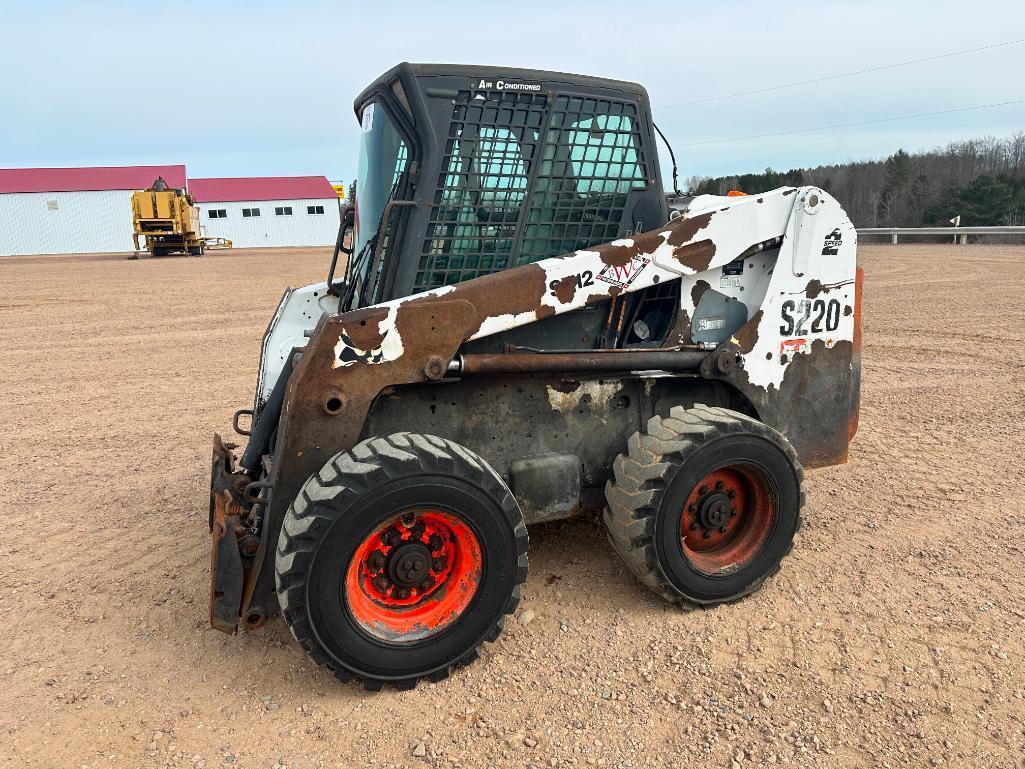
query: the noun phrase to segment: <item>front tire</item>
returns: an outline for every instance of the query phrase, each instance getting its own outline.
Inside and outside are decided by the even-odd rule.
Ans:
[[[629,450],[614,461],[614,479],[607,482],[605,520],[610,542],[641,582],[673,603],[715,604],[735,600],[759,588],[792,549],[793,539],[800,525],[803,471],[792,446],[780,433],[745,415],[726,409],[699,405],[689,409],[674,406],[668,418],[652,417],[645,432],[635,433],[629,440]]]
[[[334,457],[305,484],[283,520],[275,563],[276,588],[283,615],[292,633],[315,662],[328,666],[343,682],[357,677],[371,690],[378,690],[387,682],[409,689],[422,677],[436,682],[477,657],[482,642],[497,640],[504,616],[516,610],[527,571],[527,533],[521,512],[507,486],[489,465],[467,448],[434,436],[398,432],[386,438],[371,438]]]

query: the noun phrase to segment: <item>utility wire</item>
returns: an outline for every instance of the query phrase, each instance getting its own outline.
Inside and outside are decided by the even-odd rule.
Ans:
[[[832,75],[801,81],[717,96],[713,96],[686,102],[656,107],[653,110],[664,110],[730,99],[780,90],[837,79],[875,72],[972,53],[1018,44],[1025,42],[1024,38],[958,51],[945,53],[933,56],[873,67],[850,72]]]
[[[703,140],[676,144],[683,147],[742,141],[746,140],[833,129],[933,116],[1025,103],[1025,99],[1019,99],[1010,101],[942,110],[938,111],[897,116],[823,126],[805,128],[737,137]]]

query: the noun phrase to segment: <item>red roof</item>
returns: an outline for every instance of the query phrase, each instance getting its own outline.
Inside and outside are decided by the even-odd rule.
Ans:
[[[300,176],[298,177],[258,177],[190,179],[189,190],[196,202],[232,202],[278,200],[319,199],[328,199],[338,197],[325,176]]]
[[[30,193],[117,190],[137,190],[149,188],[158,176],[162,176],[170,189],[186,187],[186,170],[184,165],[163,166],[130,166],[112,167],[0,169],[0,193]]]

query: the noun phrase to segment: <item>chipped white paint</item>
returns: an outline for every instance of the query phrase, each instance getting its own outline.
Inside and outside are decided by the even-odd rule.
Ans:
[[[599,416],[608,413],[612,400],[621,388],[620,380],[582,380],[575,389],[570,392],[564,392],[549,385],[546,386],[548,399],[552,409],[568,416],[577,410],[581,405],[582,399],[586,396],[589,401],[588,409],[593,413]]]
[[[352,344],[347,334],[341,334],[334,347],[333,368],[349,366],[359,362],[374,364],[397,359],[402,355],[404,349],[401,336],[397,329],[396,322],[399,306],[395,305],[388,308],[388,313],[377,325],[378,333],[381,339],[381,343],[378,347],[364,350]]]
[[[378,325],[378,330],[382,337],[382,342],[380,350],[384,360],[395,360],[402,356],[404,350],[401,336],[397,330],[396,321],[398,306],[391,306],[388,314]]]
[[[504,330],[521,326],[531,322],[537,319],[536,311],[531,311],[515,314],[505,314],[497,316],[490,316],[484,320],[478,330],[471,338],[478,338],[485,337]]]
[[[487,316],[469,338],[474,340],[534,322],[542,309],[542,317],[571,311],[616,293],[640,291],[660,282],[680,280],[681,310],[694,315],[692,288],[701,280],[720,293],[745,303],[748,320],[761,310],[757,338],[751,351],[743,355],[741,362],[753,386],[778,387],[793,356],[807,353],[815,339],[831,345],[853,338],[853,320],[856,232],[837,201],[816,187],[785,188],[746,197],[701,196],[692,200],[686,211],[655,237],[640,235],[611,242],[614,247],[633,248],[646,241],[654,243],[648,252],[638,252],[630,263],[602,276],[606,266],[597,250],[580,250],[570,255],[540,260],[534,268],[543,269],[546,287],[571,278],[576,287],[569,301],[561,301],[554,290],[546,290],[536,310]],[[784,302],[805,296],[812,279],[826,287],[819,296],[824,300],[837,299],[842,305],[841,317],[833,330],[786,335],[781,321]],[[382,342],[378,350],[355,350],[348,356],[370,364],[388,362],[401,356],[405,348],[395,322],[402,304],[428,296],[440,297],[458,291],[458,286],[447,286],[377,305],[389,311],[378,327]],[[748,270],[738,280],[722,281],[723,269],[753,244],[783,237],[780,247],[751,256]],[[308,318],[305,324],[283,324],[283,316],[272,336],[281,348],[306,344],[301,332],[315,325],[317,318]],[[706,268],[698,270],[677,259],[685,246],[706,241],[715,246]],[[269,393],[281,366],[266,353],[260,391]],[[668,241],[688,222],[698,217],[706,219],[687,241],[675,246]],[[284,309],[289,312],[293,302],[306,301],[316,286],[294,291]],[[347,345],[339,339],[334,366]],[[839,232],[840,245],[833,254],[831,245]],[[338,308],[324,307],[321,311],[335,312]]]
[[[269,396],[288,357],[294,348],[304,347],[309,341],[305,334],[315,328],[322,315],[336,313],[338,309],[338,298],[326,292],[326,282],[321,282],[297,289],[287,288],[263,337],[261,356],[256,393],[257,404],[264,402]]]

